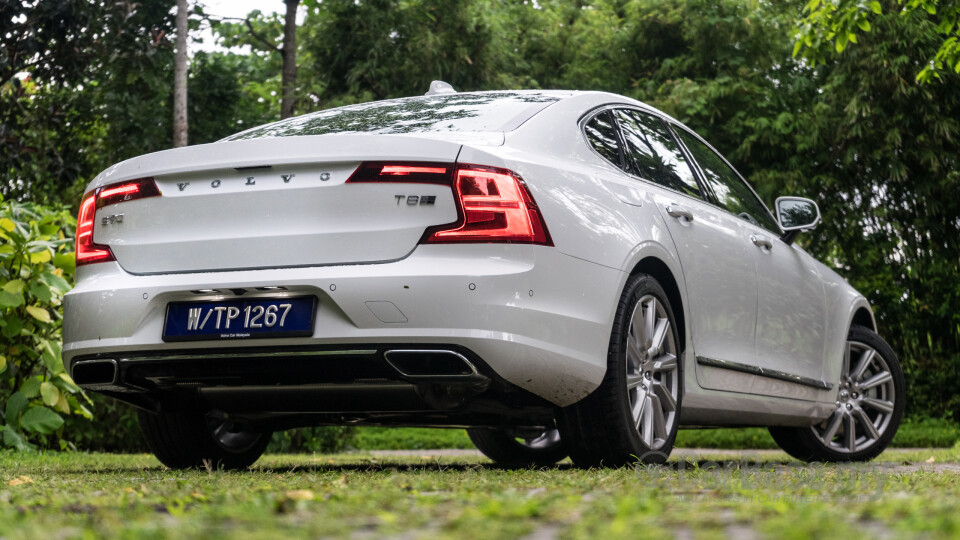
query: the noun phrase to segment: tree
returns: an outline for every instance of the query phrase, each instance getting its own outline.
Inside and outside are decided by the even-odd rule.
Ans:
[[[187,82],[188,67],[187,63],[188,21],[187,0],[177,0],[176,29],[176,48],[174,76],[173,133],[173,147],[187,146],[188,142]]]
[[[896,14],[907,19],[920,17],[931,23],[931,31],[939,35],[939,45],[936,51],[931,51],[921,63],[922,67],[916,74],[917,81],[928,82],[939,79],[945,70],[960,73],[960,2],[953,0],[905,0],[887,1],[886,15],[882,3],[878,1],[842,0],[836,1],[810,0],[804,9],[806,15],[799,23],[794,55],[800,54],[813,63],[824,63],[834,52],[841,53],[851,44],[857,44],[859,34],[871,32],[872,24],[887,15]]]
[[[83,112],[91,109],[90,99],[74,89],[89,80],[90,66],[97,63],[106,50],[96,36],[118,18],[120,12],[113,6],[98,2],[72,2],[65,0],[54,0],[46,2],[3,2],[0,6],[0,19],[4,25],[0,35],[0,195],[16,199],[43,199],[43,194],[73,184],[92,158],[84,154],[80,145],[89,141],[88,133],[92,120]]]
[[[459,90],[475,90],[533,86],[516,46],[519,31],[511,17],[524,13],[535,14],[534,7],[493,0],[467,0],[453,3],[441,0],[424,0],[413,2],[397,0],[374,0],[359,2],[348,0],[307,0],[308,13],[302,28],[304,61],[300,65],[310,79],[300,85],[311,90],[307,95],[314,106],[321,108],[360,101],[424,94],[432,80],[444,80]]]
[[[283,35],[282,55],[281,102],[281,118],[287,118],[293,116],[296,99],[295,95],[297,74],[296,55],[296,13],[300,0],[284,0],[286,7]]]
[[[835,206],[826,214],[823,253],[837,261],[849,278],[875,302],[879,322],[902,355],[911,390],[911,405],[917,410],[960,417],[960,400],[954,390],[960,382],[960,292],[956,280],[960,255],[960,203],[956,196],[960,188],[960,77],[954,70],[938,70],[935,58],[951,46],[944,38],[944,22],[957,4],[948,2],[905,2],[902,10],[883,10],[870,3],[869,23],[856,25],[864,33],[840,36],[849,30],[849,21],[836,20],[837,13],[812,22],[817,6],[808,4],[807,24],[823,26],[805,29],[798,39],[805,41],[796,49],[815,57],[823,77],[815,109],[802,124],[800,143],[808,149],[810,163],[808,187]],[[814,38],[813,47],[805,50],[808,35],[836,41],[827,51]],[[918,6],[938,7],[940,19]]]
[[[210,21],[226,47],[248,45],[254,52],[249,59],[251,64],[258,64],[263,76],[258,83],[266,82],[266,79],[279,75],[280,81],[279,87],[281,119],[293,116],[297,101],[297,32],[296,15],[301,0],[284,0],[285,10],[282,21],[277,14],[264,15],[260,10],[255,10],[242,20],[242,24],[228,22],[229,19]],[[278,56],[280,64],[273,63]],[[268,69],[262,70],[265,63]]]
[[[29,73],[35,80],[68,83],[83,79],[87,73],[89,63],[102,51],[98,43],[96,30],[109,23],[116,14],[112,7],[101,2],[74,2],[67,0],[50,0],[42,2],[3,2],[0,6],[0,19],[3,23],[3,30],[0,35],[0,85],[5,85],[19,73]]]

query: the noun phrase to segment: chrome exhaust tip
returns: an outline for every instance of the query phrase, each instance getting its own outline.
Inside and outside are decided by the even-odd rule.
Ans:
[[[90,360],[82,360],[73,364],[72,371],[72,377],[75,383],[82,388],[95,390],[113,388],[118,385],[118,376],[119,372],[117,360],[113,359],[94,359]]]
[[[402,376],[410,381],[461,380],[469,380],[486,379],[477,369],[475,365],[463,355],[454,351],[429,349],[395,349],[384,352],[384,358],[389,365]]]

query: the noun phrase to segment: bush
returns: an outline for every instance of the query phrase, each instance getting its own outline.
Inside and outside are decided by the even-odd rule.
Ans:
[[[64,434],[76,448],[86,451],[121,453],[140,453],[149,451],[140,431],[135,408],[110,397],[91,392],[90,396],[92,403],[91,409],[95,414],[92,422],[80,417],[67,417],[64,429]]]
[[[355,439],[355,447],[362,450],[409,450],[432,449],[471,449],[475,448],[464,429],[423,428],[358,427]]]
[[[62,297],[70,289],[74,270],[73,239],[76,221],[64,207],[46,207],[0,199],[0,332],[0,381],[0,401],[6,405],[2,409],[2,445],[19,449],[40,447],[66,449],[71,445],[63,436],[64,416],[75,415],[91,419],[90,401],[65,371],[61,361]]]
[[[953,447],[956,443],[960,442],[960,426],[952,420],[926,417],[912,417],[904,419],[890,446],[906,448],[928,447],[943,448]]]
[[[275,432],[267,448],[267,452],[278,453],[333,453],[341,451],[353,445],[355,432],[355,428],[351,426],[323,426],[317,427],[295,429]]]

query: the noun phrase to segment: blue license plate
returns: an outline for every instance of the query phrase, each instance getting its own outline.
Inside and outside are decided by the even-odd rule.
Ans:
[[[313,335],[316,297],[297,297],[293,298],[253,298],[246,300],[238,300],[207,302],[175,302],[168,303],[162,339],[167,341],[214,340],[268,338],[307,336]]]

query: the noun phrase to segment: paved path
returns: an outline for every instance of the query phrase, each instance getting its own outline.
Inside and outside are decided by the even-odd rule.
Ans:
[[[672,451],[671,458],[675,461],[681,459],[690,462],[709,460],[735,461],[756,466],[761,459],[781,456],[786,460],[790,459],[785,453],[779,450],[764,449],[760,450],[731,450],[700,448],[683,448]],[[950,462],[937,462],[933,463],[919,462],[883,461],[883,455],[879,460],[866,463],[856,463],[841,465],[845,467],[866,469],[886,473],[908,473],[922,470],[934,473],[960,473],[960,463]],[[375,456],[411,457],[424,459],[470,457],[483,457],[477,449],[423,449],[421,450],[377,450],[365,452]],[[768,465],[773,468],[779,467],[806,466],[801,463],[792,461],[788,463],[773,463]],[[910,452],[924,452],[933,450],[921,448],[897,448],[891,450]]]

